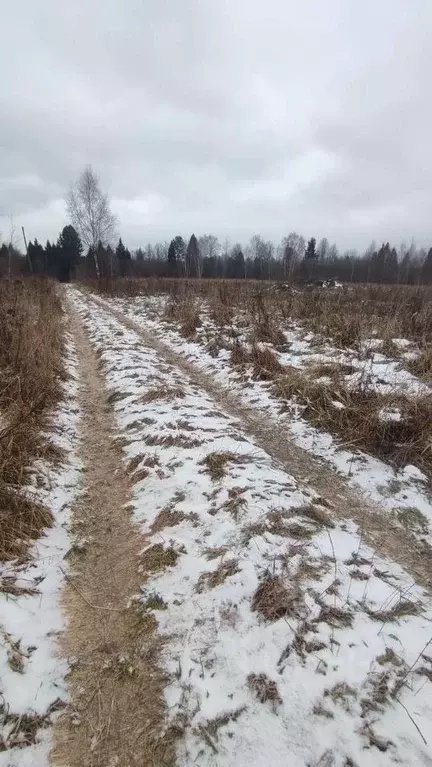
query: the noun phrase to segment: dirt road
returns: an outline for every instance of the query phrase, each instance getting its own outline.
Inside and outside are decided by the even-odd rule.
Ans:
[[[85,468],[84,492],[74,510],[72,521],[76,542],[70,556],[72,574],[68,580],[63,602],[69,626],[62,648],[64,655],[73,661],[69,681],[72,703],[57,729],[53,763],[70,767],[99,767],[170,763],[170,745],[159,741],[160,723],[163,713],[163,677],[154,661],[158,643],[153,622],[144,620],[130,600],[139,595],[143,578],[138,569],[140,552],[145,542],[126,510],[131,497],[131,483],[121,459],[121,451],[115,440],[116,435],[112,410],[97,358],[75,313],[71,311],[71,325],[77,350],[81,383],[82,435],[82,460]]]
[[[432,589],[432,552],[429,546],[395,524],[383,510],[370,499],[348,484],[347,480],[325,463],[287,439],[279,424],[266,414],[260,415],[257,409],[243,405],[228,390],[220,386],[208,375],[176,353],[152,332],[146,332],[138,324],[93,295],[90,300],[108,311],[127,327],[132,329],[141,337],[145,345],[153,348],[171,364],[181,370],[198,386],[209,394],[218,405],[241,422],[246,432],[280,465],[302,484],[310,487],[321,496],[333,515],[341,519],[352,519],[359,527],[365,540],[380,553],[393,559],[407,569],[416,581],[428,589]]]
[[[402,689],[415,666],[429,623],[419,622],[426,603],[418,586],[432,586],[432,562],[421,542],[404,533],[342,477],[285,438],[276,421],[245,405],[150,333],[96,297],[70,292],[68,309],[77,348],[81,380],[82,450],[85,492],[74,510],[73,531],[76,538],[63,602],[69,625],[61,652],[73,662],[70,677],[71,702],[56,731],[53,765],[73,767],[115,767],[201,764],[216,766],[280,764],[288,749],[293,749],[296,764],[355,764],[364,747],[399,757],[407,749],[413,764],[426,764],[422,736],[394,718],[390,727],[401,733],[399,748],[376,733],[375,682],[368,676],[393,641],[397,650],[407,641],[394,624],[403,615],[414,622],[407,654],[396,661],[386,677],[386,693],[379,705],[395,707],[391,691]],[[415,591],[395,564],[394,574],[379,564],[380,557],[401,564],[417,584]],[[361,677],[346,682],[357,669],[352,653],[358,642],[362,652]],[[359,695],[368,698],[355,712],[348,700]],[[335,744],[335,753],[322,745],[321,729]],[[263,605],[262,586],[276,588]],[[421,695],[414,700],[423,717],[426,705]],[[348,709],[352,717],[352,734],[343,723]],[[132,521],[139,508],[141,527]],[[342,721],[337,706],[343,700]]]

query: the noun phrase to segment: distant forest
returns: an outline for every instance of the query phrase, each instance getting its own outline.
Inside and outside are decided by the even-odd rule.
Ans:
[[[36,240],[29,242],[26,255],[20,252],[14,244],[3,243],[0,248],[0,277],[30,274],[51,276],[61,280],[133,276],[140,277],[226,278],[304,282],[327,280],[337,280],[343,282],[368,282],[388,284],[432,284],[432,251],[403,244],[396,248],[385,242],[379,248],[373,242],[363,254],[353,250],[340,253],[336,246],[324,238],[317,242],[313,236],[308,241],[293,231],[277,245],[256,234],[247,245],[222,243],[214,235],[191,236],[187,244],[180,234],[170,240],[130,251],[120,239],[116,247],[99,242],[96,247],[90,246],[85,252],[80,238],[75,228],[69,225],[64,228],[55,243],[47,242],[44,247]]]
[[[64,227],[56,242],[47,242],[45,246],[34,240],[29,242],[24,255],[17,249],[13,226],[9,243],[0,246],[0,276],[31,274],[52,276],[62,281],[91,278],[143,277],[202,278],[272,280],[306,283],[318,281],[367,282],[390,284],[432,284],[432,249],[417,249],[413,242],[410,246],[403,244],[397,249],[387,242],[378,247],[373,241],[364,253],[353,250],[340,253],[336,245],[323,238],[318,243],[315,237],[306,238],[292,231],[278,245],[255,234],[247,244],[221,242],[213,234],[205,234],[197,238],[193,233],[187,243],[180,234],[169,241],[149,245],[131,252],[120,238],[114,248],[118,222],[110,207],[108,195],[102,190],[98,176],[89,164],[66,194],[66,208],[70,224]]]

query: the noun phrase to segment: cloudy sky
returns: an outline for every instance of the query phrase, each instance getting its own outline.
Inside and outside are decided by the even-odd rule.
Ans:
[[[65,223],[64,193],[86,164],[93,164],[119,218],[119,231],[130,247],[182,234],[209,232],[243,242],[256,232],[276,240],[292,230],[336,241],[342,248],[366,246],[372,239],[412,240],[421,246],[432,245],[432,104],[430,95],[432,0],[120,0],[14,0],[1,6],[0,128],[0,229],[7,240],[11,214],[18,232],[24,223],[29,238],[54,238]]]

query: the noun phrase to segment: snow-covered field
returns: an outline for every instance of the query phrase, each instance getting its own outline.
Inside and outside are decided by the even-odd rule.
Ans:
[[[61,610],[60,595],[67,563],[64,558],[70,547],[68,527],[71,506],[79,493],[81,472],[77,456],[79,413],[77,398],[77,367],[73,338],[68,338],[65,365],[68,379],[64,384],[64,399],[52,417],[51,441],[65,452],[60,467],[38,460],[33,467],[34,482],[25,488],[32,497],[52,512],[55,522],[31,548],[25,562],[19,564],[13,561],[0,564],[0,767],[44,767],[49,764],[52,723],[67,701],[66,677],[68,670],[67,660],[59,657],[57,637],[65,627],[65,620]]]
[[[163,638],[162,661],[169,675],[166,696],[169,724],[178,730],[178,765],[216,765],[221,767],[275,765],[346,767],[350,765],[432,764],[428,727],[432,714],[432,647],[430,598],[397,563],[384,559],[366,545],[352,521],[332,521],[331,511],[312,490],[281,469],[246,433],[241,423],[225,413],[205,391],[143,343],[139,335],[83,295],[71,289],[70,294],[103,365],[134,490],[133,514],[148,537],[140,558],[144,584],[137,598],[143,610],[153,612]],[[269,413],[301,445],[323,456],[392,509],[414,506],[432,519],[424,476],[412,466],[399,473],[377,459],[343,450],[328,436],[316,432],[300,418],[283,420],[264,383],[250,380],[244,388],[223,349],[216,360],[199,342],[188,342],[154,315],[149,299],[111,303],[226,385],[240,397]],[[402,487],[388,502],[388,485],[396,479]]]
[[[240,400],[267,413],[277,421],[278,428],[286,431],[296,444],[327,462],[389,511],[395,521],[404,526],[410,518],[413,524],[410,531],[431,542],[432,500],[429,479],[417,466],[409,464],[396,468],[388,463],[357,448],[349,449],[331,434],[313,427],[302,415],[302,410],[293,403],[288,413],[281,413],[281,402],[273,396],[269,382],[254,379],[251,370],[239,372],[231,362],[229,348],[232,344],[232,326],[225,328],[216,327],[205,305],[201,306],[201,324],[194,340],[185,340],[176,324],[164,321],[162,312],[167,299],[162,296],[142,296],[132,299],[110,299],[106,304],[115,307],[140,326],[155,333],[176,352],[237,394]],[[320,341],[318,346],[315,337],[295,322],[285,334],[288,350],[272,349],[281,365],[305,371],[322,364],[347,366],[343,380],[354,387],[362,380],[371,389],[384,394],[395,392],[410,396],[421,394],[432,396],[431,386],[412,375],[404,366],[404,361],[415,357],[415,345],[403,339],[395,339],[394,344],[401,349],[399,359],[391,359],[380,352],[381,341],[375,337],[365,341],[363,353],[335,348],[330,342]],[[242,328],[240,319],[236,333],[237,340],[247,346],[249,329]],[[214,340],[219,338],[220,347],[216,357],[214,351]],[[383,417],[397,417],[397,413],[383,413]]]

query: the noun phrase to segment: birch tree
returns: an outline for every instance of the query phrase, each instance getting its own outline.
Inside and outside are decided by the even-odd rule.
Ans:
[[[105,246],[111,243],[115,235],[116,225],[116,218],[110,209],[108,195],[101,190],[99,179],[93,170],[91,166],[87,166],[75,184],[71,188],[66,198],[66,203],[68,214],[84,245],[95,254],[99,243]],[[95,267],[97,276],[99,276],[99,268],[95,257]]]

